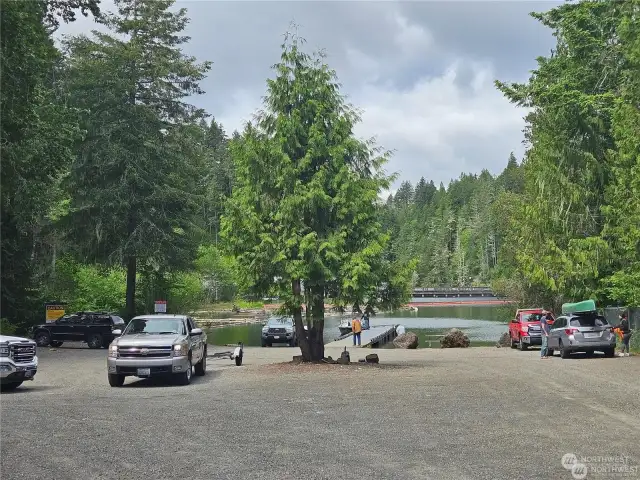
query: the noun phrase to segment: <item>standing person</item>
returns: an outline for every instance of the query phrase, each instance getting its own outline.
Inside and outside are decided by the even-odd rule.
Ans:
[[[550,327],[548,321],[548,317],[550,317],[550,312],[543,310],[540,321],[541,333],[541,338],[542,342],[541,347],[541,359],[548,359],[548,340],[550,331]]]
[[[351,323],[353,335],[353,344],[355,347],[356,343],[356,339],[357,341],[357,345],[361,347],[361,334],[362,326],[360,321],[357,317],[353,319]]]
[[[629,356],[631,331],[629,325],[628,317],[626,312],[623,312],[620,316],[620,323],[618,327],[622,333],[622,344],[621,351],[619,356]]]
[[[369,316],[367,312],[365,311],[362,316],[362,329],[364,330],[368,330],[370,327],[369,320]]]

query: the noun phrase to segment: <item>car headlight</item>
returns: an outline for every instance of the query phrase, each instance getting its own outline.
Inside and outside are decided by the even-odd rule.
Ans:
[[[177,344],[173,346],[173,356],[187,356],[188,354],[188,345],[183,343],[184,344]]]
[[[109,350],[109,356],[117,358],[118,356],[118,346],[116,345],[110,345]]]

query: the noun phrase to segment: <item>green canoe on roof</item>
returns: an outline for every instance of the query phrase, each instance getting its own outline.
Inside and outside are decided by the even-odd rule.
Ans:
[[[596,308],[595,301],[591,300],[580,301],[582,302],[572,303],[566,303],[562,305],[562,314],[567,314],[588,312],[592,312],[597,310]]]

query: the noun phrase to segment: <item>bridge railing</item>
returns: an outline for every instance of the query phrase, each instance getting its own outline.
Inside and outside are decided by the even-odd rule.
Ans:
[[[492,289],[489,287],[479,287],[476,286],[472,287],[417,287],[412,290],[415,292],[447,292],[451,293],[468,292],[477,292],[492,293]]]

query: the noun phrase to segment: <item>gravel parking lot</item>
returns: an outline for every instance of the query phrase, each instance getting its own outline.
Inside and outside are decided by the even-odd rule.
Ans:
[[[462,350],[378,350],[382,366],[297,366],[276,364],[291,359],[294,348],[246,349],[244,366],[238,368],[229,360],[210,361],[207,375],[184,387],[130,378],[122,388],[109,388],[106,376],[106,351],[81,348],[39,349],[40,368],[35,380],[0,396],[1,456],[0,478],[11,479],[272,479],[578,479],[562,466],[563,454],[572,453],[590,460],[587,478],[640,478],[640,358],[585,358],[540,360],[538,351],[522,352],[509,349],[477,348]],[[364,357],[364,352],[352,351],[352,360]],[[611,473],[613,467],[626,471],[626,475]]]

